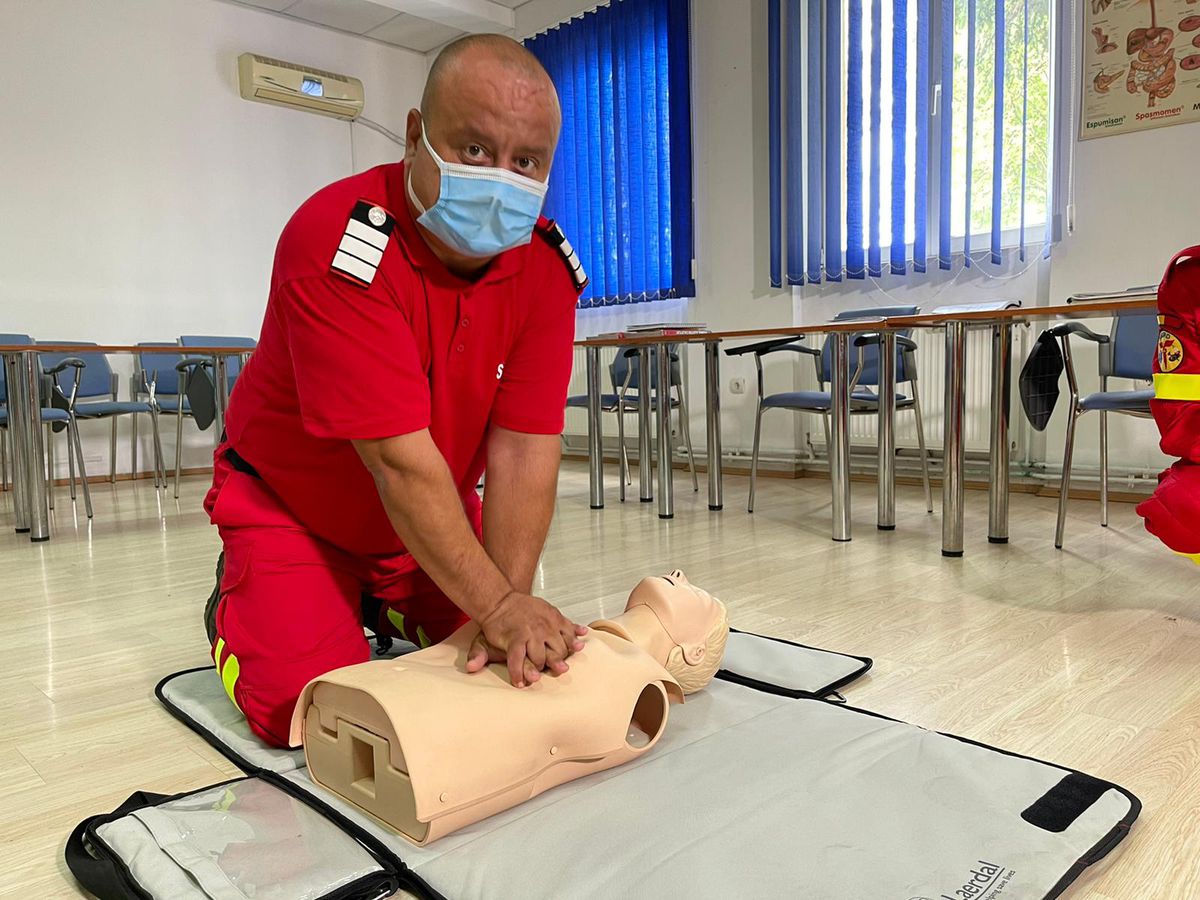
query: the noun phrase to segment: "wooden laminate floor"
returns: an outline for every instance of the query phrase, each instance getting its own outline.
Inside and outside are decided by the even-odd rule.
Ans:
[[[636,578],[677,567],[727,602],[734,626],[875,658],[873,673],[845,691],[855,705],[1087,771],[1125,785],[1143,800],[1145,811],[1129,838],[1101,868],[1084,877],[1067,896],[1100,900],[1200,898],[1200,567],[1170,555],[1143,531],[1131,505],[1115,504],[1109,529],[1099,528],[1096,504],[1074,503],[1064,553],[1052,549],[1054,500],[1014,495],[1010,546],[987,545],[985,494],[968,492],[967,556],[959,561],[940,557],[940,518],[924,513],[919,490],[900,488],[896,532],[875,531],[873,486],[855,484],[854,542],[838,545],[828,539],[828,481],[763,479],[754,516],[744,513],[745,478],[727,478],[727,510],[710,515],[704,494],[692,495],[685,473],[677,473],[677,517],[661,523],[652,504],[618,504],[611,475],[606,511],[588,510],[586,467],[567,463],[538,589],[579,621],[619,612]],[[84,815],[111,809],[138,788],[173,793],[234,776],[237,770],[160,708],[150,692],[161,675],[208,661],[199,611],[211,587],[217,538],[199,507],[206,480],[193,477],[178,502],[160,498],[148,482],[96,487],[94,525],[76,517],[61,488],[50,544],[35,545],[12,533],[11,494],[0,499],[0,898],[78,897],[61,857],[63,838]]]

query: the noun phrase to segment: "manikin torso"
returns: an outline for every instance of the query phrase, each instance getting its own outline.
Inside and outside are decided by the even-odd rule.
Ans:
[[[556,785],[622,764],[652,749],[666,726],[669,704],[706,685],[718,669],[728,632],[724,606],[676,572],[642,581],[633,592],[622,616],[592,623],[585,649],[571,658],[568,674],[546,677],[522,691],[511,687],[504,664],[495,664],[474,675],[465,671],[466,654],[479,629],[469,624],[438,645],[391,660],[380,660],[336,670],[311,681],[302,694],[293,717],[291,743],[304,744],[310,777],[417,843],[426,843],[520,803]]]

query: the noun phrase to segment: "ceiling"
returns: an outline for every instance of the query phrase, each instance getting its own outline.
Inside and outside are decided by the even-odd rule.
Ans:
[[[366,37],[409,50],[429,52],[466,33],[496,32],[510,34],[514,31],[515,9],[529,0],[231,0],[241,5],[255,7],[307,22]]]

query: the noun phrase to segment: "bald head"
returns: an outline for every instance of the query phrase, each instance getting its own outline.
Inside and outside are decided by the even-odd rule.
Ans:
[[[420,106],[422,117],[434,119],[446,97],[452,95],[464,80],[474,81],[484,72],[498,68],[526,85],[532,92],[542,94],[550,104],[555,121],[562,121],[557,94],[550,76],[535,55],[514,39],[498,34],[471,34],[458,39],[445,46],[435,59],[429,71]]]

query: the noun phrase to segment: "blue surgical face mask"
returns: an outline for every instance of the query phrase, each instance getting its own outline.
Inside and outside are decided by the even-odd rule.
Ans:
[[[427,210],[417,197],[412,187],[410,170],[407,180],[408,195],[420,214],[417,221],[455,251],[471,257],[488,258],[507,250],[530,242],[533,229],[539,217],[548,185],[499,168],[447,163],[431,147],[422,122],[422,139],[427,150],[440,169],[440,189],[437,201]]]

